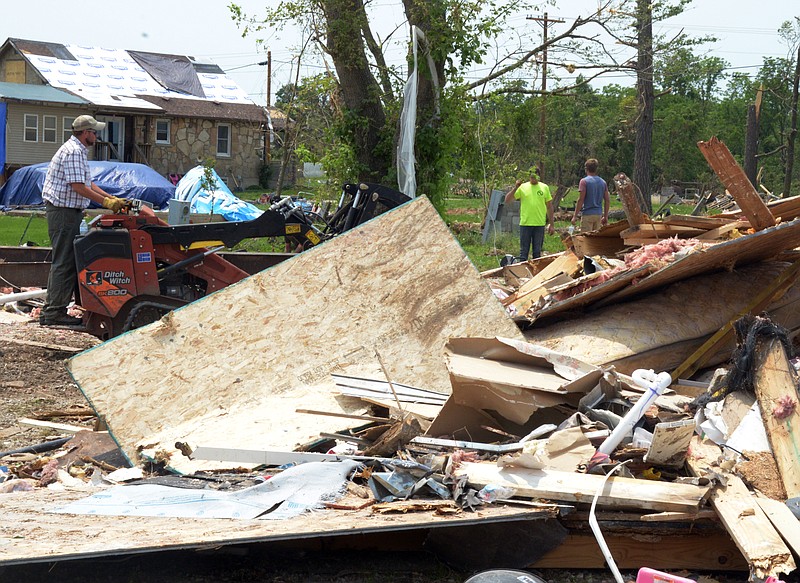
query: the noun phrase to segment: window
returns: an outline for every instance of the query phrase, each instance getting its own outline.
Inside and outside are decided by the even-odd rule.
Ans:
[[[57,143],[57,117],[52,115],[43,115],[43,137],[42,141],[48,143]]]
[[[38,115],[32,114],[24,114],[24,142],[38,142]]]
[[[216,150],[217,156],[230,157],[231,153],[231,128],[230,124],[218,124],[217,129],[217,148]]]
[[[63,120],[63,138],[62,142],[69,140],[72,135],[72,124],[75,118],[74,116],[64,116],[62,122]]]
[[[170,120],[164,119],[156,120],[155,129],[155,142],[158,144],[170,144],[171,129],[171,125]]]

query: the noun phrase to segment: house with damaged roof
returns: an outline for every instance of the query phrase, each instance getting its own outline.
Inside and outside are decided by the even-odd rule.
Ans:
[[[193,57],[8,38],[0,47],[0,121],[5,129],[0,135],[1,184],[17,169],[23,166],[48,161],[70,134],[73,118],[88,113],[107,124],[90,156],[95,160],[131,162],[147,164],[164,176],[183,174],[203,160],[214,159],[216,172],[233,188],[257,184],[269,150],[265,145],[275,132],[283,132],[287,118],[278,110],[257,105],[218,65],[197,62]]]

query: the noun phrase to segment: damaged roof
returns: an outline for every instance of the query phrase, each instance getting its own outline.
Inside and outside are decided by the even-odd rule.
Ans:
[[[236,120],[266,120],[264,109],[249,98],[248,94],[218,66],[212,63],[200,63],[190,56],[124,50],[90,46],[54,43],[10,38],[5,42],[21,54],[47,85],[79,97],[92,104],[105,107],[159,110],[169,115],[185,115]]]

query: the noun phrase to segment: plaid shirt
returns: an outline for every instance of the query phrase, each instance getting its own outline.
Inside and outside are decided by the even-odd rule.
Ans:
[[[42,199],[58,207],[63,207],[84,209],[90,205],[90,199],[80,195],[71,187],[71,183],[83,182],[89,188],[92,182],[88,162],[87,148],[73,135],[70,139],[61,146],[49,164],[42,192]]]

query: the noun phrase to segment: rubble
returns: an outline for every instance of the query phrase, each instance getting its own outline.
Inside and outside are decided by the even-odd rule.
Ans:
[[[109,433],[44,419],[20,421],[76,435],[59,451],[1,460],[0,509],[9,519],[0,532],[4,564],[247,542],[429,529],[431,546],[450,560],[468,548],[470,568],[489,568],[488,560],[503,556],[507,567],[603,566],[612,556],[626,568],[748,570],[752,581],[794,572],[800,541],[800,477],[797,473],[798,380],[792,342],[799,328],[800,201],[789,199],[767,204],[754,200],[717,140],[700,146],[742,209],[737,214],[652,220],[626,204],[627,220],[565,238],[566,252],[478,274],[423,198],[142,327],[70,358],[68,369]],[[529,545],[504,549],[486,533],[512,532]],[[134,537],[108,534],[121,520]],[[623,198],[631,186],[624,175],[616,177]],[[656,541],[664,553],[639,552]],[[23,530],[34,519],[41,535]]]

